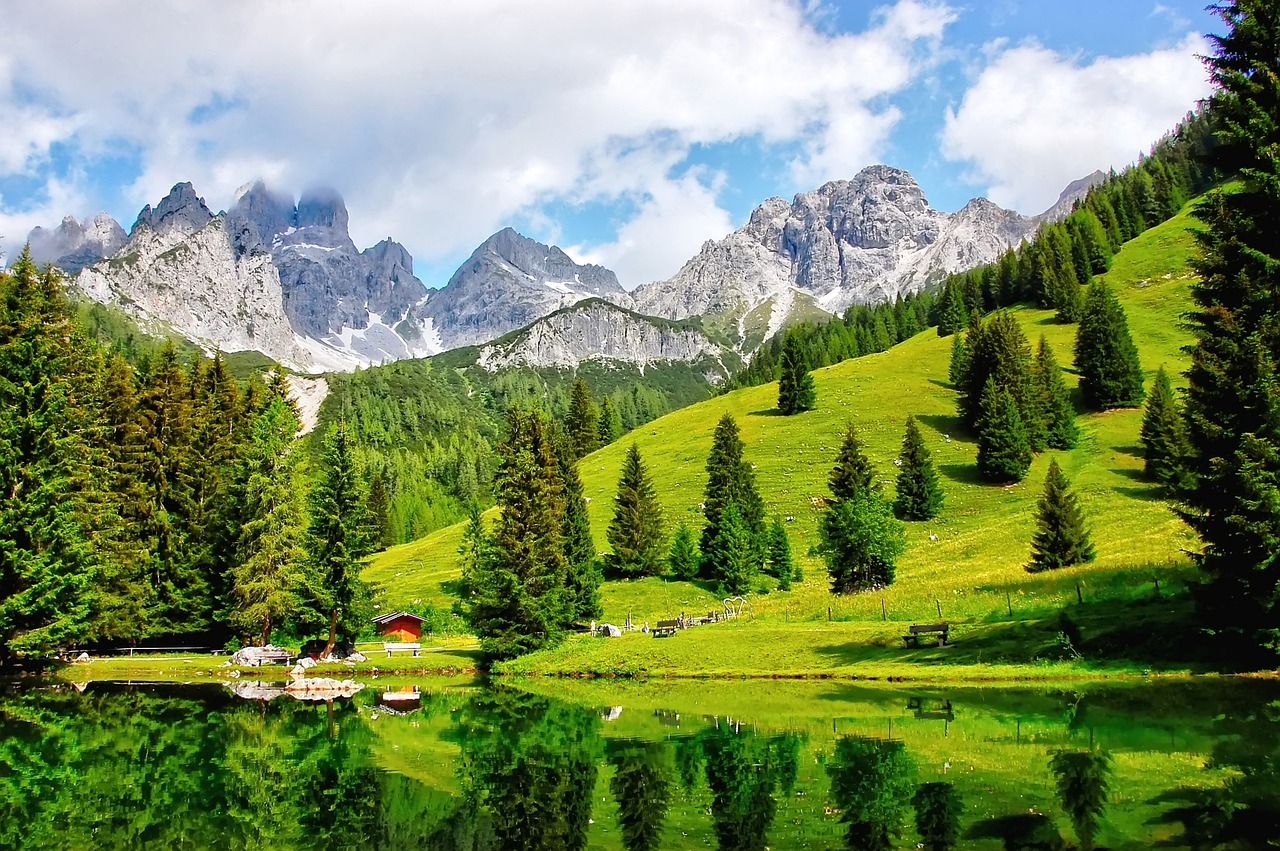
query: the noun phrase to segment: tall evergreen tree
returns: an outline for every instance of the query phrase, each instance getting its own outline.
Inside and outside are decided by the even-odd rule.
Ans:
[[[953,335],[953,340],[949,362],[949,380],[953,387],[959,387],[962,382],[967,366],[967,353],[965,337],[963,333],[958,332]]]
[[[1075,447],[1080,436],[1069,391],[1053,352],[1045,336],[1041,334],[1033,368],[1033,383],[1038,399],[1038,409],[1043,418],[1046,445],[1050,448],[1065,450]]]
[[[790,590],[794,577],[794,567],[789,540],[784,523],[780,518],[775,517],[770,527],[767,551],[768,571],[779,580],[778,590]]]
[[[326,615],[328,634],[323,656],[329,655],[340,635],[345,642],[353,642],[363,626],[369,609],[370,597],[368,588],[360,578],[359,559],[373,550],[367,512],[368,497],[364,479],[356,463],[353,437],[346,421],[342,419],[332,427],[326,436],[319,474],[310,494],[307,544],[319,587],[314,589],[321,609]]]
[[[601,405],[597,426],[597,438],[600,446],[607,445],[617,440],[623,433],[621,420],[610,396],[605,396]]]
[[[563,529],[566,563],[565,591],[567,611],[571,622],[584,623],[600,617],[603,611],[599,593],[601,579],[584,492],[571,439],[559,433],[556,437],[559,474],[564,488],[564,506]]]
[[[93,533],[73,495],[87,482],[88,471],[82,467],[86,454],[75,399],[76,388],[62,378],[72,369],[70,316],[55,272],[38,273],[26,247],[8,274],[0,272],[0,666],[6,665],[14,653],[48,651],[84,632],[97,570],[96,558],[89,544]]]
[[[472,628],[477,633],[486,662],[509,658],[560,642],[569,621],[564,588],[567,566],[563,536],[564,494],[549,428],[542,414],[512,409],[508,417],[509,437],[499,448],[501,459],[495,479],[499,517],[492,535],[492,558],[484,560],[475,578],[467,613]]]
[[[783,415],[791,415],[813,409],[816,404],[816,393],[812,376],[809,371],[809,365],[802,349],[798,334],[790,331],[786,336],[782,349],[778,407]]]
[[[566,423],[566,430],[575,459],[580,458],[594,450],[600,444],[599,429],[599,413],[595,406],[590,389],[582,377],[578,376],[575,380],[571,390],[570,403]]]
[[[611,754],[609,760],[616,770],[610,781],[610,789],[619,807],[619,821],[625,851],[654,851],[660,847],[661,831],[671,799],[674,785],[668,747],[665,743],[643,743],[629,742],[626,747]]]
[[[660,575],[663,571],[667,547],[663,513],[650,477],[640,456],[637,445],[633,443],[626,453],[614,503],[614,514],[607,533],[608,540],[613,551],[608,558],[609,569],[617,575],[628,578]]]
[[[951,851],[960,840],[960,818],[964,811],[963,801],[951,782],[934,782],[922,783],[917,789],[912,799],[915,815],[916,828],[925,851]]]
[[[677,579],[684,580],[692,580],[697,578],[701,559],[697,547],[697,543],[692,530],[683,520],[677,527],[672,539],[671,546],[668,557],[668,565],[670,574]]]
[[[936,472],[933,467],[931,456],[913,416],[908,416],[899,461],[896,496],[894,506],[899,517],[908,520],[927,520],[937,516],[943,504],[943,495]]]
[[[244,519],[236,565],[232,571],[234,602],[231,609],[231,622],[246,638],[256,635],[261,645],[269,643],[271,629],[297,610],[307,577],[304,566],[306,554],[301,543],[303,518],[297,470],[297,455],[291,446],[299,425],[297,419],[280,399],[271,402],[256,419],[242,474],[245,492]]]
[[[741,595],[750,590],[751,582],[760,567],[757,546],[736,502],[730,502],[725,507],[718,522],[716,535],[703,549],[704,560],[713,566],[715,579],[721,592],[730,595]]]
[[[832,593],[845,594],[887,586],[895,579],[896,560],[905,549],[905,535],[902,524],[894,517],[892,507],[875,493],[861,493],[849,499],[839,500],[828,506],[819,528],[821,553],[827,563]]]
[[[1022,481],[1031,465],[1032,454],[1025,427],[1013,397],[1007,390],[997,387],[994,379],[989,379],[982,397],[982,416],[979,424],[977,463],[980,474],[989,482],[1002,483]]]
[[[1185,483],[1185,461],[1187,450],[1181,414],[1168,374],[1162,365],[1157,371],[1151,392],[1146,400],[1140,434],[1144,455],[1144,471],[1148,478],[1178,492]]]
[[[987,381],[993,379],[997,387],[1006,390],[1012,397],[1026,433],[1029,446],[1034,451],[1044,447],[1046,438],[1042,425],[1042,418],[1032,380],[1032,356],[1029,344],[1016,319],[1006,311],[999,311],[980,326],[971,326],[967,336],[968,356],[958,406],[962,421],[975,433],[979,431],[982,414],[982,401]]]
[[[369,482],[368,517],[372,546],[377,550],[385,549],[396,543],[390,516],[390,499],[386,484],[386,478],[382,471],[378,470],[372,476]]]
[[[1071,492],[1069,482],[1054,458],[1051,462],[1046,478],[1044,494],[1038,502],[1037,530],[1033,538],[1031,560],[1026,569],[1031,572],[1067,567],[1092,561],[1096,555],[1076,495]]]
[[[851,420],[847,425],[837,456],[836,463],[828,478],[829,487],[836,502],[852,499],[865,494],[878,493],[879,486],[874,477],[874,471],[863,450],[863,445]]]
[[[1132,407],[1141,404],[1143,396],[1143,374],[1136,347],[1131,338],[1123,308],[1114,294],[1104,282],[1098,282],[1090,287],[1078,328],[1075,350],[1075,364],[1080,376],[1080,388],[1087,405],[1096,410],[1119,407]]]
[[[1109,800],[1112,763],[1110,755],[1104,752],[1072,751],[1056,751],[1050,761],[1050,768],[1055,777],[1059,797],[1078,837],[1082,851],[1092,851],[1103,813]]]
[[[713,443],[707,462],[708,481],[703,502],[705,524],[702,533],[700,549],[703,556],[703,571],[706,578],[721,579],[721,565],[716,564],[712,543],[719,534],[722,515],[730,503],[737,505],[739,518],[752,542],[752,560],[757,570],[764,558],[761,545],[764,528],[764,507],[755,487],[754,475],[750,465],[743,457],[744,448],[736,421],[727,412],[717,424],[713,437]]]
[[[1199,280],[1191,286],[1194,309],[1189,318],[1195,335],[1185,406],[1191,480],[1183,491],[1183,515],[1205,546],[1195,558],[1208,580],[1198,594],[1202,618],[1214,630],[1240,633],[1274,650],[1280,649],[1280,490],[1275,483],[1280,476],[1280,321],[1280,160],[1275,155],[1280,139],[1280,9],[1265,0],[1235,0],[1212,7],[1228,27],[1226,34],[1210,36],[1214,49],[1207,62],[1216,90],[1208,107],[1214,116],[1218,146],[1213,151],[1213,162],[1223,174],[1240,178],[1230,192],[1214,192],[1195,211],[1206,227],[1200,238],[1203,255],[1197,266]]]

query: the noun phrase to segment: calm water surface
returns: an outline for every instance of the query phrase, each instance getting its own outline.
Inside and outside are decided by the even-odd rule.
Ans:
[[[921,689],[871,690],[841,683],[703,682],[651,684],[535,681],[525,688],[372,683],[353,698],[311,704],[238,680],[235,692],[222,685],[89,684],[83,687],[9,687],[0,694],[0,849],[226,848],[531,849],[786,849],[1275,847],[1280,838],[1280,685],[1216,681],[1073,690]]]

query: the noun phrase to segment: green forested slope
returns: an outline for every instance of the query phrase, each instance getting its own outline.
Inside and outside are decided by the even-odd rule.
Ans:
[[[817,370],[818,410],[793,417],[776,416],[776,383],[742,390],[672,413],[583,459],[581,466],[597,547],[603,550],[611,503],[626,447],[634,440],[651,470],[671,528],[682,519],[699,529],[706,460],[715,423],[725,411],[736,416],[769,513],[784,517],[806,580],[792,592],[755,596],[756,616],[825,619],[828,605],[837,617],[881,618],[881,596],[892,619],[934,618],[939,602],[948,618],[1003,615],[1008,604],[1024,612],[1045,610],[1075,597],[1077,580],[1090,596],[1128,595],[1173,565],[1184,564],[1193,540],[1152,486],[1140,477],[1139,409],[1081,415],[1082,441],[1073,451],[1041,454],[1023,483],[1008,487],[982,484],[975,470],[976,444],[961,432],[947,375],[951,341],[929,330],[885,352]],[[831,597],[822,561],[807,553],[816,542],[820,509],[813,500],[827,496],[826,480],[845,421],[857,424],[886,491],[890,495],[906,415],[916,414],[940,472],[948,501],[935,521],[908,524],[908,545],[895,584],[883,594]],[[1162,363],[1175,375],[1183,370],[1188,337],[1179,320],[1188,306],[1189,260],[1194,249],[1191,217],[1185,212],[1127,243],[1105,277],[1123,302],[1148,380]],[[1025,572],[1036,504],[1049,461],[1054,455],[1073,482],[1093,527],[1099,558],[1091,566],[1034,577]],[[374,557],[364,577],[381,585],[386,606],[452,603],[442,584],[455,577],[461,527],[451,527]],[[646,580],[640,583],[605,583],[605,619],[622,620],[630,609],[638,621],[712,606],[709,590],[685,583]],[[1076,326],[1055,323],[1052,311],[1018,307],[1014,312],[1031,342],[1045,333],[1075,386],[1071,357]]]

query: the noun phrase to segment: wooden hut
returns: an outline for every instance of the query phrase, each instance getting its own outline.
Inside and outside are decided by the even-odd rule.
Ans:
[[[409,643],[420,641],[424,618],[413,614],[401,611],[375,617],[373,621],[384,641]]]

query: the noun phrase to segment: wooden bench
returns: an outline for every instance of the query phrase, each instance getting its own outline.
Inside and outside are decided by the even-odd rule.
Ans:
[[[421,644],[417,642],[407,643],[396,643],[384,642],[383,647],[389,659],[393,652],[404,651],[411,651],[414,658],[420,655]]]
[[[652,632],[653,637],[661,637],[674,635],[677,630],[682,626],[680,620],[659,620]]]
[[[949,634],[949,624],[945,623],[931,624],[913,624],[909,626],[908,633],[902,637],[907,647],[920,646],[920,637],[927,635],[938,635],[938,647],[947,646]]]

